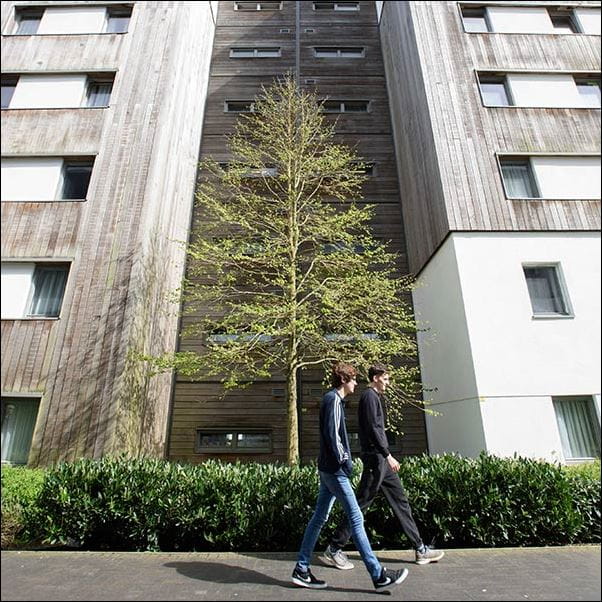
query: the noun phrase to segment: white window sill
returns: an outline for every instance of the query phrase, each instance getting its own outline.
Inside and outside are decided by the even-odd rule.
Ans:
[[[558,320],[575,319],[573,314],[564,315],[560,314],[538,314],[536,315],[532,315],[532,320]]]

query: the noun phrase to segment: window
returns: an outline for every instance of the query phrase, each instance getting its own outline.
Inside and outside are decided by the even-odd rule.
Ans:
[[[537,198],[540,196],[534,178],[531,165],[528,158],[502,158],[500,161],[504,186],[508,198]]]
[[[16,19],[17,27],[15,33],[22,35],[32,35],[37,33],[44,11],[44,9],[36,9],[16,8]]]
[[[557,10],[548,10],[553,29],[555,33],[562,33],[566,34],[579,33],[579,29],[573,16],[572,12],[561,11]]]
[[[329,10],[351,12],[358,12],[360,9],[360,1],[353,2],[353,1],[344,2],[346,1],[339,2],[317,1],[313,1],[313,10]]]
[[[32,317],[58,317],[60,313],[69,269],[67,265],[36,264],[30,294],[31,298],[27,314]]]
[[[271,432],[252,429],[227,429],[221,430],[213,429],[197,430],[196,453],[272,453],[272,437]]]
[[[9,108],[11,100],[13,96],[18,80],[18,76],[2,76],[1,83],[1,108]]]
[[[564,456],[566,461],[585,459],[592,459],[600,456],[600,426],[594,404],[593,398],[587,396],[583,397],[553,397],[553,404],[557,422]]]
[[[556,316],[566,316],[570,315],[568,304],[567,297],[564,293],[560,278],[558,265],[524,265],[523,269],[526,280],[532,308],[533,314],[535,316],[551,317]]]
[[[575,77],[575,83],[579,96],[583,103],[583,107],[601,108],[601,86],[600,79],[592,78],[591,79]]]
[[[2,262],[2,319],[20,319],[32,317],[47,317],[54,318],[60,315],[69,269],[69,263],[31,262]]]
[[[66,161],[63,167],[63,177],[61,199],[85,199],[87,195],[88,187],[91,176],[93,164],[87,161]]]
[[[478,7],[472,8],[466,7],[462,7],[461,12],[465,31],[473,33],[478,32],[489,32],[491,29],[487,17],[485,7]]]
[[[107,13],[106,20],[107,18],[106,31],[108,33],[125,33],[128,31],[129,23],[131,18],[132,8],[107,8]]]
[[[230,49],[230,58],[274,58],[282,56],[280,47],[258,47],[254,48],[250,47],[234,47]]]
[[[314,56],[318,58],[363,58],[365,55],[365,47],[314,47]]]
[[[268,2],[234,1],[234,10],[245,11],[258,11],[281,10],[282,8],[282,2]]]
[[[238,101],[232,100],[226,100],[224,104],[224,112],[246,113],[254,112],[254,104],[252,100],[242,100]]]
[[[479,75],[479,82],[484,106],[508,106],[512,105],[510,92],[508,86],[506,76],[484,75]]]
[[[89,78],[88,81],[86,95],[86,106],[91,107],[109,107],[113,84],[112,79],[101,79]]]
[[[39,399],[22,397],[1,397],[1,433],[2,463],[19,464],[26,464],[28,459],[39,407]]]
[[[351,161],[350,164],[362,174],[366,176],[372,176],[376,174],[376,163],[372,162]]]
[[[351,112],[355,113],[362,112],[368,112],[370,101],[342,100],[343,101],[336,100],[327,100],[322,103],[322,111],[326,113],[347,113]]]

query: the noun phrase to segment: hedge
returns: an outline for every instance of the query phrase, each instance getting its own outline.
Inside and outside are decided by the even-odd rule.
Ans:
[[[81,460],[47,470],[42,482],[37,475],[19,506],[20,542],[43,542],[56,545],[76,545],[86,550],[214,551],[297,551],[314,506],[318,485],[316,466],[291,466],[275,464],[205,462],[199,465],[182,465],[164,460],[113,458]],[[587,470],[568,470],[557,465],[524,458],[500,458],[483,453],[474,460],[453,455],[425,456],[402,459],[400,474],[424,541],[444,547],[529,546],[600,542],[600,463]],[[366,526],[374,547],[403,548],[410,547],[382,494],[366,513]],[[20,469],[2,469],[3,533],[5,514],[4,496],[17,496],[14,477],[5,479],[5,474]],[[318,544],[323,547],[343,513],[337,504]],[[354,483],[358,481],[362,462],[355,462]],[[34,472],[21,468],[22,476]]]

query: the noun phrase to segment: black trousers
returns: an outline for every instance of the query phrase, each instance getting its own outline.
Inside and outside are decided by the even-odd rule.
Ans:
[[[386,459],[379,454],[367,454],[361,456],[363,464],[363,470],[358,488],[356,492],[356,497],[362,512],[369,507],[381,489],[389,504],[400,523],[403,531],[410,541],[415,549],[419,549],[423,544],[422,540],[412,514],[411,509],[400,479],[397,473],[391,470]],[[347,544],[351,536],[351,529],[347,521],[339,526],[331,539],[331,546],[335,549],[341,549]]]

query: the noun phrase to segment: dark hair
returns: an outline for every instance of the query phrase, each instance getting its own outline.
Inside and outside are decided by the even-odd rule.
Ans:
[[[375,376],[379,376],[383,374],[388,372],[387,366],[381,363],[376,363],[370,367],[368,371],[368,379],[371,384]]]
[[[347,363],[342,362],[338,362],[333,365],[332,370],[332,374],[331,378],[332,386],[336,388],[346,383],[355,378],[357,373],[355,368],[351,365]]]

